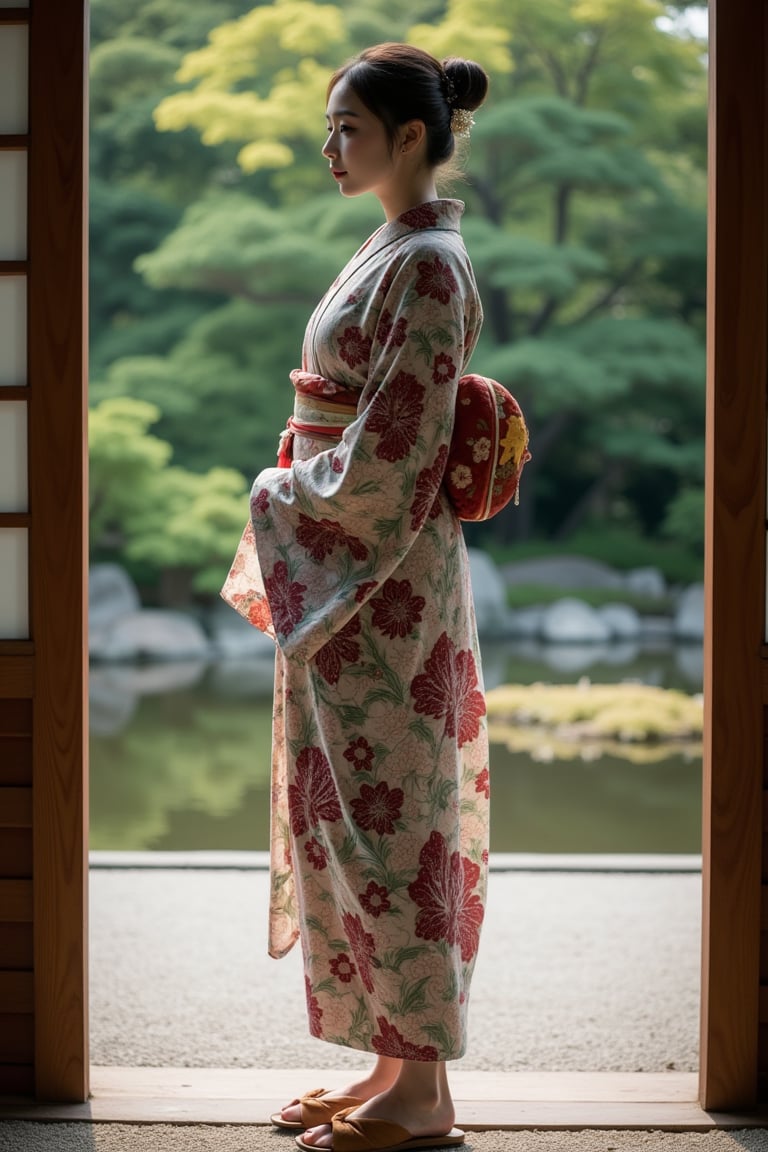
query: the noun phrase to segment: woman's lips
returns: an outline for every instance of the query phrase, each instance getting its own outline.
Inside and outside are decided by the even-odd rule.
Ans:
[[[342,170],[338,170],[332,169],[331,171],[334,178],[338,179],[346,175],[346,171]]]

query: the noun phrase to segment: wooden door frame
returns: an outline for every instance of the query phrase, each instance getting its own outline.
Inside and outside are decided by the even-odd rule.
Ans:
[[[87,400],[87,3],[83,0],[33,0],[30,30],[29,269],[28,317],[30,512],[30,613],[34,646],[33,759],[33,854],[35,998],[35,1085],[38,1098],[85,1099],[89,1091],[88,1014],[88,893]]]
[[[710,0],[711,38],[709,287],[707,421],[705,712],[701,1062],[700,1095],[706,1109],[751,1108],[757,1097],[761,864],[763,845],[763,711],[768,702],[768,677],[761,647],[765,594],[766,260],[767,254],[765,74],[767,7],[747,0]],[[0,643],[0,690],[33,698],[34,875],[30,886],[34,931],[35,1089],[41,1100],[83,1100],[88,1096],[87,897],[86,392],[85,203],[87,12],[85,0],[34,0],[30,20],[29,255],[22,271],[29,275],[29,328],[30,572],[31,640],[16,644]]]
[[[750,1108],[757,1101],[762,857],[765,839],[763,789],[764,704],[767,665],[762,655],[766,585],[766,318],[768,314],[768,183],[766,179],[766,42],[768,6],[748,0],[710,0],[710,42],[707,395],[704,696],[702,1012],[700,1050],[700,1101],[708,1109]]]

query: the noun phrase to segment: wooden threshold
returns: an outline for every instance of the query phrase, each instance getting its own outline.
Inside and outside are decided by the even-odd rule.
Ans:
[[[560,1130],[609,1129],[687,1131],[768,1126],[768,1113],[706,1113],[697,1102],[698,1078],[694,1073],[509,1073],[458,1071],[450,1075],[459,1126],[471,1130]],[[79,1121],[103,1123],[240,1124],[265,1126],[270,1114],[296,1095],[297,1087],[329,1084],[349,1077],[349,1070],[164,1068],[94,1067],[91,1071],[92,1097],[84,1104],[39,1104],[31,1100],[7,1099],[0,1102],[0,1120]]]

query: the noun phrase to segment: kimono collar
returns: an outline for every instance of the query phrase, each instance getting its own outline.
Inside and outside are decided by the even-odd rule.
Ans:
[[[441,199],[423,204],[410,209],[395,219],[382,225],[359,249],[357,256],[369,257],[374,253],[398,240],[414,233],[426,231],[443,231],[460,232],[460,222],[465,206],[462,201],[453,199]]]

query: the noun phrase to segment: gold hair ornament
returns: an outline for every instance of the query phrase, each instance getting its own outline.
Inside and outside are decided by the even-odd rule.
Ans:
[[[462,137],[469,137],[471,128],[475,123],[473,116],[471,111],[463,108],[454,108],[451,113],[450,129],[455,136]]]

